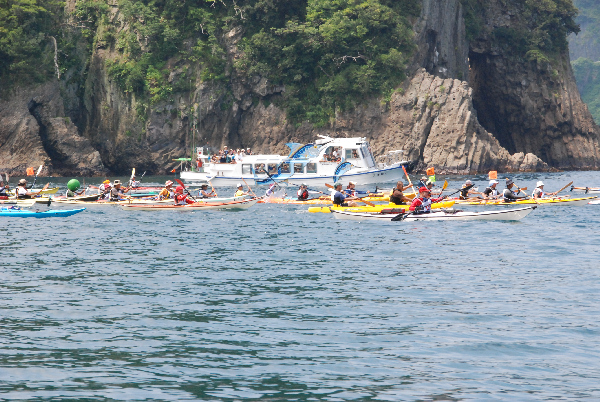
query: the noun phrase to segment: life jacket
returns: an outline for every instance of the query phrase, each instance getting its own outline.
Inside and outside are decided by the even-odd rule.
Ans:
[[[343,205],[345,200],[345,197],[343,193],[339,192],[336,191],[332,198],[333,198],[333,204],[338,205]]]
[[[175,196],[175,203],[178,205],[186,205],[187,203],[187,194],[178,194],[176,195]]]
[[[534,191],[534,195],[538,197],[535,198],[543,198],[545,194],[545,193],[542,189],[538,188],[537,187]]]
[[[432,201],[431,198],[425,198],[419,197],[415,199],[411,205],[411,210],[415,211],[418,213],[427,213],[431,212]]]
[[[298,199],[300,200],[304,200],[308,199],[309,195],[308,190],[304,189],[299,189],[297,193]]]

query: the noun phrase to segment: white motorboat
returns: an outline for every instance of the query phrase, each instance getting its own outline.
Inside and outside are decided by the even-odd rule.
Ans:
[[[286,156],[278,155],[246,155],[234,163],[215,163],[210,161],[210,157],[201,153],[202,171],[181,171],[181,179],[190,184],[210,182],[215,186],[232,186],[239,182],[251,185],[269,184],[275,182],[285,181],[291,184],[298,185],[305,183],[311,186],[323,186],[327,183],[331,184],[339,180],[355,182],[359,185],[399,181],[404,175],[402,165],[409,162],[403,161],[388,164],[377,164],[373,155],[369,144],[364,137],[344,138],[333,138],[326,136],[318,136],[322,137],[311,144],[288,143],[291,152]]]
[[[498,210],[477,212],[456,210],[449,209],[439,210],[424,214],[408,214],[404,220],[406,221],[453,220],[461,221],[476,220],[519,220],[523,218],[533,211],[537,206],[526,207],[508,210]],[[337,219],[350,220],[370,220],[389,221],[400,214],[380,213],[363,213],[332,210],[331,211]]]

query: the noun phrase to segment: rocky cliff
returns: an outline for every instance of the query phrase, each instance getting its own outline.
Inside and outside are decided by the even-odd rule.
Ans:
[[[117,57],[115,48],[100,41],[95,41],[79,90],[68,90],[65,81],[18,89],[0,104],[0,170],[22,172],[24,167],[46,162],[52,174],[99,174],[128,172],[132,167],[159,174],[173,168],[172,159],[189,154],[193,142],[197,145],[249,147],[258,152],[285,152],[285,141],[310,142],[319,134],[368,137],[376,154],[382,157],[390,150],[404,149],[403,157],[415,162],[417,170],[434,165],[437,171],[452,173],[476,173],[490,170],[515,171],[597,168],[600,132],[580,98],[572,76],[567,52],[562,52],[554,62],[542,63],[516,57],[510,49],[498,45],[494,35],[498,28],[522,24],[517,3],[491,0],[479,12],[484,28],[468,42],[461,1],[422,0],[420,17],[413,21],[416,49],[409,64],[408,77],[389,99],[371,99],[351,111],[338,112],[328,125],[319,128],[307,123],[293,125],[286,120],[286,111],[275,105],[286,87],[273,85],[265,77],[240,75],[231,67],[240,54],[238,45],[245,32],[236,26],[221,37],[230,73],[227,80],[202,81],[199,65],[179,58],[168,60],[169,84],[186,83],[167,100],[148,106],[136,99],[136,94],[125,94],[107,72],[107,61]],[[110,19],[122,29],[127,29],[127,22],[121,21],[118,6],[115,2],[111,7]]]

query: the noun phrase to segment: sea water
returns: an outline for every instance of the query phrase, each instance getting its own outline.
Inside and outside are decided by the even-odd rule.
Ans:
[[[400,222],[392,223],[337,221],[329,214],[308,214],[306,206],[259,204],[246,211],[125,211],[118,207],[92,208],[68,218],[32,219],[0,218],[0,400],[82,399],[87,400],[298,400],[457,401],[600,400],[600,276],[598,228],[600,205],[579,207],[542,206],[519,222]],[[600,186],[600,174],[595,171],[513,175],[516,184],[533,189],[537,180],[544,180],[547,191],[555,191],[573,179],[576,185]],[[68,179],[40,179],[37,183],[64,186]],[[471,177],[482,192],[488,182],[486,176]],[[449,189],[458,187],[466,177],[451,177]],[[145,177],[147,183],[164,182],[164,177]],[[222,188],[218,195],[231,195],[234,190]]]

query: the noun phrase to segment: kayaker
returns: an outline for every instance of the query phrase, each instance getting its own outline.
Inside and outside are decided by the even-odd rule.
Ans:
[[[420,180],[416,185],[417,189],[418,188],[426,187],[427,185],[428,178],[426,176],[422,176]]]
[[[113,186],[110,191],[110,201],[117,201],[121,200],[130,189],[130,188],[123,189],[121,186],[121,181],[119,180],[114,180],[113,185]]]
[[[544,184],[542,181],[538,181],[536,185],[536,188],[534,189],[532,194],[533,198],[542,198],[545,196],[552,196],[557,194],[556,192],[550,193],[548,193],[544,192]]]
[[[141,182],[136,180],[136,176],[134,175],[132,175],[131,178],[128,183],[128,187],[131,188],[137,188],[139,187]]]
[[[472,189],[473,184],[471,180],[466,180],[465,184],[463,184],[459,194],[459,199],[461,200],[465,200],[469,198],[469,195],[474,194],[480,194],[476,191]]]
[[[298,200],[300,201],[304,201],[308,199],[309,197],[309,193],[307,187],[308,186],[304,183],[302,183],[297,193]]]
[[[485,199],[496,199],[500,194],[496,187],[499,183],[497,180],[490,180],[489,185],[482,193]]]
[[[79,181],[75,179],[71,179],[68,183],[67,186],[66,197],[68,198],[72,198],[74,197],[83,195],[85,193],[85,189],[84,189],[79,192],[76,191],[80,188],[80,184]]]
[[[238,183],[237,186],[237,190],[234,195],[234,197],[240,197],[248,195],[248,193],[243,191],[243,185],[240,183]]]
[[[504,199],[504,202],[513,202],[527,198],[527,196],[525,195],[518,195],[522,192],[519,188],[517,192],[515,192],[511,190],[514,185],[513,181],[507,177],[506,182],[506,189],[504,190],[502,195]]]
[[[440,202],[447,197],[431,198],[431,191],[426,187],[424,186],[419,189],[419,197],[416,197],[412,202],[409,208],[409,210],[414,212],[415,214],[430,213],[432,203]]]
[[[332,200],[334,205],[339,206],[353,206],[357,205],[353,202],[346,202],[348,201],[352,201],[357,198],[350,196],[342,192],[342,184],[337,182],[334,186],[334,191],[332,195]]]
[[[174,183],[170,180],[165,181],[165,187],[161,190],[157,197],[158,200],[170,199],[174,198],[174,191],[172,187]]]
[[[404,185],[402,181],[398,181],[395,188],[392,189],[390,197],[390,203],[397,204],[395,205],[409,204],[413,201],[412,200],[404,195],[403,193],[404,187]]]
[[[195,203],[192,199],[188,198],[188,194],[184,194],[184,190],[182,186],[178,186],[175,191],[175,197],[174,195],[175,204],[178,205],[183,205]]]
[[[275,195],[275,189],[276,185],[275,183],[271,183],[269,187],[265,193],[266,197],[276,196]]]
[[[8,198],[10,194],[10,188],[8,183],[5,184],[3,181],[0,181],[0,199],[8,199]]]
[[[216,197],[216,193],[213,188],[211,192],[207,192],[208,186],[208,184],[202,184],[199,191],[199,198],[207,198]]]
[[[16,195],[18,199],[33,198],[38,195],[41,194],[42,190],[36,193],[30,192],[27,188],[27,181],[24,179],[20,179],[18,183],[18,186],[16,190]]]
[[[110,180],[106,180],[102,182],[102,183],[98,188],[98,193],[102,196],[98,199],[104,200],[108,200],[110,196],[110,191],[112,187],[111,184]]]

